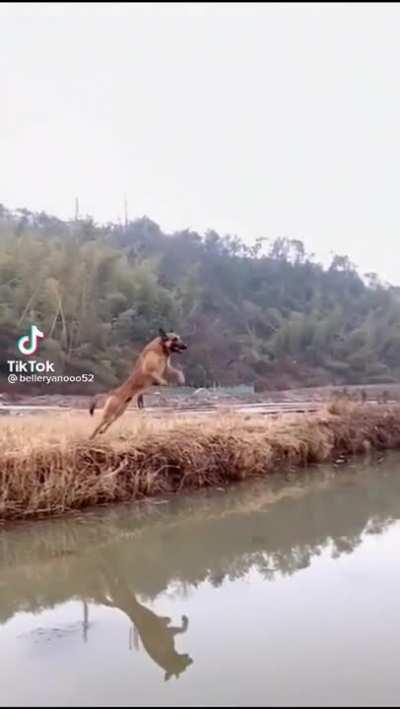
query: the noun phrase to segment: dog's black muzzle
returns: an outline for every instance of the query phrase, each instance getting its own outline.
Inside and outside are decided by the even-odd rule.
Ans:
[[[186,350],[187,350],[187,345],[183,343],[179,343],[181,344],[173,344],[170,351],[178,353],[183,351]]]

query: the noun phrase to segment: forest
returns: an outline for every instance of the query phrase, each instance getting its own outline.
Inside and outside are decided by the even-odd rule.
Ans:
[[[11,210],[0,204],[0,389],[7,390],[7,359],[17,358],[16,341],[34,322],[45,334],[37,358],[54,361],[57,374],[95,373],[95,390],[117,385],[126,376],[142,346],[157,335],[159,327],[179,332],[190,348],[178,362],[184,367],[188,386],[201,387],[246,384],[254,385],[256,391],[328,384],[357,384],[398,382],[400,372],[400,288],[382,283],[376,273],[360,274],[347,256],[335,254],[328,266],[321,265],[298,238],[277,237],[273,239],[257,238],[251,246],[238,237],[209,231],[202,235],[190,230],[165,233],[147,216],[124,223],[97,224],[89,217],[65,221],[43,212],[33,213],[26,209]],[[58,391],[65,391],[65,385],[54,385]]]

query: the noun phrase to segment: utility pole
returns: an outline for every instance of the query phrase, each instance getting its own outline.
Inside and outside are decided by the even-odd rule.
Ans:
[[[83,640],[86,644],[88,638],[89,618],[89,607],[87,601],[83,601],[83,620],[82,624],[83,634]]]
[[[124,214],[125,230],[127,229],[128,225],[128,203],[126,193],[124,196]]]
[[[75,221],[78,221],[79,219],[79,199],[77,196],[75,199]]]

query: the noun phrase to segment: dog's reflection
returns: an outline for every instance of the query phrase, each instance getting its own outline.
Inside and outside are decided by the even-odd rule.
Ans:
[[[177,679],[193,661],[187,653],[179,654],[175,648],[175,635],[186,632],[189,620],[186,616],[182,616],[181,626],[170,625],[171,618],[158,615],[139,602],[132,591],[122,585],[115,583],[111,593],[105,601],[106,605],[118,608],[124,612],[132,622],[134,634],[136,638],[136,647],[139,647],[139,638],[147,653],[152,659],[157,664],[164,670],[164,681],[168,680],[174,675]]]

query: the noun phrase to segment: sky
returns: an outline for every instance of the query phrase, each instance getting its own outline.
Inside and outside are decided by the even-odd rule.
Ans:
[[[375,270],[382,278],[400,286],[400,274],[396,255],[400,236],[400,4],[396,3],[135,3],[33,3],[0,4],[0,202],[11,209],[25,207],[67,218],[73,216],[75,197],[79,197],[80,211],[101,223],[122,218],[125,193],[131,220],[146,214],[168,231],[189,228],[235,234],[251,244],[258,237],[284,236],[303,240],[307,249],[325,263],[333,253],[347,254],[363,273]]]

